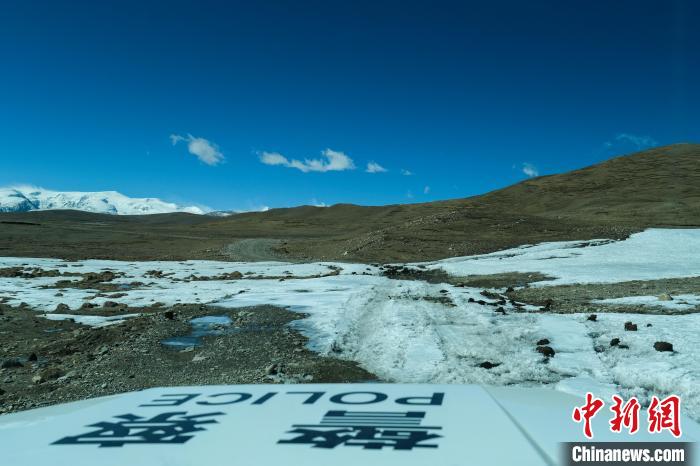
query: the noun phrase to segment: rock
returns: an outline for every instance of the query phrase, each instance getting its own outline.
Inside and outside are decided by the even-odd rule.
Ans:
[[[594,351],[597,353],[601,353],[605,351],[605,347],[601,345],[598,345],[594,346]]]
[[[174,312],[171,310],[167,310],[169,311],[165,311],[163,314],[164,317],[169,320],[173,320],[174,318]]]
[[[648,327],[652,327],[652,325],[653,324],[649,323],[645,326]]]
[[[589,321],[597,322],[597,316],[596,314],[592,314],[587,317],[588,322]]]
[[[28,361],[32,362],[36,362],[38,359],[36,353],[31,353],[28,357]]]
[[[623,349],[629,349],[629,346],[626,344],[620,344],[619,343],[618,348]]]
[[[55,312],[60,313],[70,312],[70,307],[67,305],[63,303],[61,303],[57,305],[55,309]]]
[[[663,301],[672,301],[673,299],[673,298],[670,294],[666,293],[662,293],[662,294],[658,296],[658,300]]]
[[[19,359],[15,358],[5,359],[0,365],[0,368],[6,369],[10,369],[23,367],[22,363]]]
[[[43,379],[48,380],[53,380],[63,376],[64,372],[59,368],[55,367],[48,367],[40,372],[39,374],[41,375]]]
[[[485,361],[481,363],[480,362],[479,367],[489,370],[487,369],[491,369],[500,365],[500,363],[493,363],[489,361]]]
[[[501,313],[503,315],[507,315],[506,310],[501,306],[500,306],[495,309],[495,312]]]
[[[114,307],[119,307],[120,305],[119,303],[112,301],[106,301],[103,303],[103,307],[111,308]]]
[[[614,346],[618,346],[621,340],[618,338],[613,338],[610,342],[610,346],[612,347]]]
[[[268,375],[274,375],[278,373],[278,369],[279,369],[277,364],[271,364],[265,368],[265,373]]]
[[[662,341],[657,341],[659,342],[655,342],[653,346],[656,351],[663,352],[674,352],[673,345],[670,343]]]
[[[99,347],[96,352],[97,355],[103,355],[109,352],[109,347],[105,345],[103,345]]]
[[[507,293],[511,293],[515,291],[514,288],[509,286],[506,290],[505,292]]]
[[[550,344],[550,340],[546,338],[545,338],[543,339],[542,339],[537,342],[537,346],[541,346],[548,345]]]
[[[0,396],[4,395],[6,392],[2,389],[0,387]]]
[[[183,353],[190,352],[194,351],[194,346],[189,346],[185,348],[181,350],[180,349],[180,353]]]
[[[638,330],[637,325],[633,323],[630,321],[626,322],[625,321],[624,328],[627,331],[636,331]]]
[[[536,350],[543,355],[548,358],[552,357],[555,355],[555,351],[549,346],[538,346]]]
[[[50,367],[43,370],[33,377],[32,380],[33,383],[38,384],[57,379],[64,375],[63,371],[58,368],[54,367]]]
[[[76,371],[69,371],[69,372],[64,375],[63,375],[56,380],[59,382],[66,382],[70,380],[78,377],[78,375]]]
[[[193,357],[192,362],[199,362],[203,361],[207,359],[207,357],[198,354]]]
[[[471,303],[475,302],[474,298],[470,298],[472,297],[468,298],[468,302]]]
[[[96,307],[96,305],[92,303],[88,302],[84,302],[80,307],[80,309],[90,309]]]

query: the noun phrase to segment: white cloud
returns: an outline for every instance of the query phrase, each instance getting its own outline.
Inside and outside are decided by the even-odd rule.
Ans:
[[[330,207],[324,202],[319,202],[316,198],[312,198],[314,199],[311,199],[311,205],[315,207]]]
[[[401,169],[401,174],[405,176],[412,176],[413,174],[412,172],[406,169]]]
[[[624,133],[618,133],[614,139],[603,144],[607,149],[622,150],[631,148],[638,150],[646,149],[660,144],[655,139],[650,136],[640,136],[636,134]]]
[[[431,190],[430,186],[428,186],[426,185],[423,190],[424,195],[425,194],[429,194]]]
[[[356,169],[352,159],[342,152],[326,149],[320,153],[325,159],[306,159],[302,161],[295,159],[290,160],[281,154],[276,152],[260,152],[259,157],[261,162],[267,165],[279,165],[300,170],[305,173],[310,172],[342,171]]]
[[[206,139],[195,137],[188,133],[187,137],[171,133],[170,140],[174,146],[180,142],[187,142],[188,152],[198,158],[202,162],[208,165],[213,166],[217,165],[225,159],[218,146]]]
[[[539,172],[537,168],[533,165],[529,163],[523,163],[521,169],[522,172],[529,177],[535,177],[539,176]]]
[[[366,172],[369,173],[379,173],[385,172],[389,171],[377,163],[372,161],[368,163],[367,162]]]

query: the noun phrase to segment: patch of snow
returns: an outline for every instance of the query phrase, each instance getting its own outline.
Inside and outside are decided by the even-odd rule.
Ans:
[[[636,296],[616,298],[601,299],[592,301],[593,304],[610,305],[629,305],[655,307],[660,307],[672,310],[683,310],[692,309],[700,305],[700,296],[689,294],[674,295],[672,300],[662,300],[655,296]]]
[[[52,314],[44,314],[41,316],[53,321],[72,320],[79,324],[95,327],[104,327],[121,323],[128,318],[139,316],[141,314],[128,314],[113,316],[102,316],[82,315],[60,314],[50,313]]]
[[[454,258],[427,263],[429,269],[442,269],[453,276],[481,275],[510,272],[539,273],[554,277],[554,280],[537,282],[533,286],[543,286],[582,283],[613,283],[634,280],[648,280],[700,276],[700,229],[650,229],[633,235],[623,241],[596,240],[584,241],[552,242],[520,247],[483,255]]]

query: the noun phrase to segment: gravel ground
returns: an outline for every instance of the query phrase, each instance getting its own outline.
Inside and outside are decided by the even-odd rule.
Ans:
[[[374,376],[361,368],[356,363],[323,356],[305,349],[306,338],[286,325],[305,316],[272,306],[261,306],[231,310],[190,304],[168,308],[126,309],[126,313],[141,313],[119,324],[98,328],[83,326],[70,321],[52,321],[42,318],[34,311],[26,307],[12,307],[0,304],[0,414],[53,404],[159,386],[214,384],[334,382],[359,382],[376,380]],[[189,320],[203,316],[227,316],[233,322],[222,334],[203,337],[200,345],[176,349],[161,344],[164,339],[191,334]],[[107,309],[88,309],[90,315],[106,315],[115,311]]]

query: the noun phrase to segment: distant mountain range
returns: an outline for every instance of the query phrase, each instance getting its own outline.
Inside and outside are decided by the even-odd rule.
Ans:
[[[117,215],[139,215],[181,212],[196,214],[206,214],[203,209],[193,206],[183,206],[166,202],[156,198],[131,198],[115,191],[95,192],[58,192],[30,186],[17,186],[13,187],[0,188],[0,212],[24,212],[40,210],[76,210]]]

